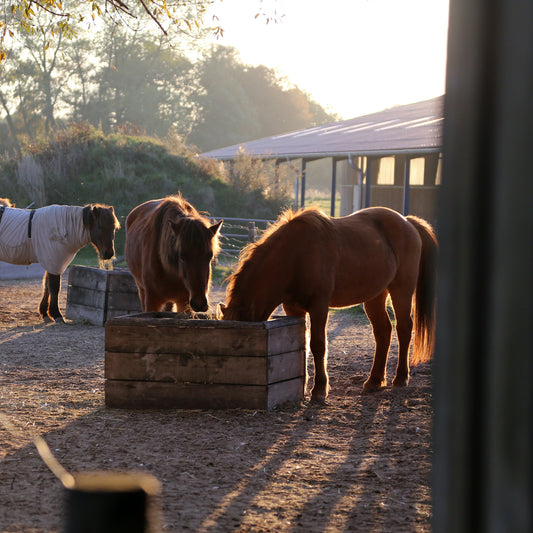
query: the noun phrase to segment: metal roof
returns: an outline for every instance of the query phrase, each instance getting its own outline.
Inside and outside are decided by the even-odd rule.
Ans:
[[[203,153],[202,156],[225,160],[234,158],[241,151],[254,156],[264,158],[302,158],[341,157],[367,155],[389,155],[401,153],[418,154],[441,152],[444,95],[435,98],[415,103],[390,108],[374,113],[339,122],[314,127],[235,145]]]

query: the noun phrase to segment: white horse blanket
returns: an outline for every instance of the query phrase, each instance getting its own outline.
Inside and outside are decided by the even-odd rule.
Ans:
[[[0,260],[13,264],[26,265],[39,262],[48,273],[61,275],[74,258],[79,249],[90,243],[90,234],[83,224],[83,207],[71,206],[50,205],[35,210],[31,223],[31,237],[29,237],[30,219],[31,211],[17,208],[5,208],[0,223]]]

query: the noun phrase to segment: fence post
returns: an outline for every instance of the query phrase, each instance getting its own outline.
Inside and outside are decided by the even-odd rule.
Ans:
[[[256,238],[256,230],[255,221],[250,221],[248,224],[248,242],[255,242]]]

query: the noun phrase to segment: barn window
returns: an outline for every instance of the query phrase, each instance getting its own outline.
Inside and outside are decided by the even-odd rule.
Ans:
[[[439,158],[437,168],[436,174],[435,185],[441,185],[442,164],[442,158]]]
[[[384,157],[380,159],[379,168],[377,179],[377,185],[394,185],[395,156],[390,157]]]
[[[415,186],[424,186],[425,164],[425,158],[420,157],[416,158],[410,159],[410,163],[409,178],[410,185]]]

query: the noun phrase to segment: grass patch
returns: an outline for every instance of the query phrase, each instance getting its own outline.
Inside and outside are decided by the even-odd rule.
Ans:
[[[330,312],[334,314],[345,316],[362,317],[366,318],[366,314],[361,304],[358,304],[350,307],[340,308],[330,308]]]
[[[328,215],[332,214],[331,213],[331,197],[330,193],[322,191],[316,190],[311,190],[306,193],[305,203],[307,207],[313,206],[318,208]],[[337,194],[335,200],[335,215],[339,217],[341,200],[339,194]]]

